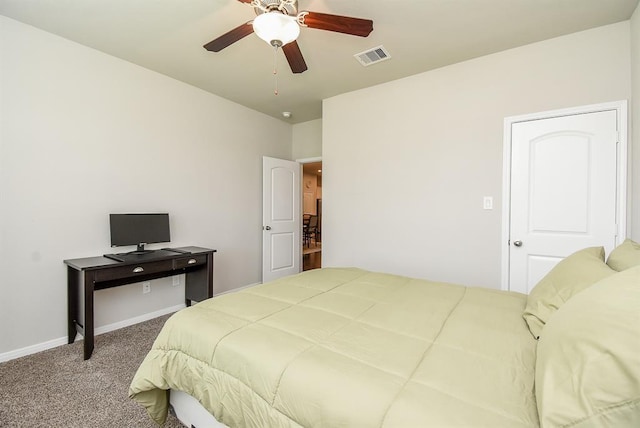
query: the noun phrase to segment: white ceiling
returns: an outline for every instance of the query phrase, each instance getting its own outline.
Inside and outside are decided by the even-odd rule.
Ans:
[[[0,14],[6,16],[161,73],[290,123],[298,123],[322,117],[322,99],[488,54],[558,36],[629,19],[640,0],[299,0],[299,10],[303,10],[372,19],[375,28],[369,37],[363,38],[303,27],[298,42],[309,69],[301,74],[292,74],[281,51],[277,57],[279,95],[274,95],[274,50],[255,35],[250,35],[218,53],[207,52],[202,45],[256,16],[249,5],[233,0],[0,0]],[[352,55],[382,44],[391,53],[392,59],[367,67],[360,65]],[[282,111],[292,111],[291,119],[282,118]]]

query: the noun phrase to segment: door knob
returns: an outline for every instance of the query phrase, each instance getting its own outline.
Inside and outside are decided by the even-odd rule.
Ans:
[[[265,226],[264,229],[268,231],[272,229],[271,228],[270,226]]]
[[[519,247],[521,247],[523,243],[521,242],[523,241],[517,240],[513,242],[514,246]]]

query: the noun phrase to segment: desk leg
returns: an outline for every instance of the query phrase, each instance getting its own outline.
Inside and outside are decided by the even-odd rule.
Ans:
[[[86,360],[91,357],[94,347],[94,276],[92,272],[85,272],[84,279],[84,359]]]
[[[67,286],[68,308],[68,344],[74,343],[77,332],[76,329],[76,320],[78,312],[78,308],[79,280],[80,272],[70,267],[67,267],[67,276],[68,282]]]
[[[214,256],[213,252],[212,252],[208,254],[207,259],[207,271],[206,275],[207,289],[207,297],[209,298],[213,297],[213,278],[214,260]]]
[[[186,306],[190,306],[192,301],[200,302],[206,299],[213,297],[213,252],[207,254],[207,261],[206,265],[202,265],[195,269],[187,270],[185,277],[185,302]]]

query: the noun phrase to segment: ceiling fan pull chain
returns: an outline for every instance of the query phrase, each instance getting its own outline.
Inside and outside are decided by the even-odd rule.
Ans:
[[[276,44],[275,46],[274,44],[274,64],[273,68],[274,82],[274,95],[278,95],[278,86],[277,65],[277,57],[278,47],[280,47]]]

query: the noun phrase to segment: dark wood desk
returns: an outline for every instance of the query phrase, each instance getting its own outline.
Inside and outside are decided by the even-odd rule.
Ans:
[[[140,255],[126,255],[123,261],[117,261],[103,256],[64,260],[67,266],[68,284],[68,343],[74,343],[77,332],[84,336],[84,360],[89,359],[94,349],[94,292],[98,290],[185,273],[185,304],[190,307],[191,301],[201,301],[213,296],[213,255],[216,250],[198,247],[181,247],[176,249],[189,252],[185,253],[176,252],[166,249]]]

